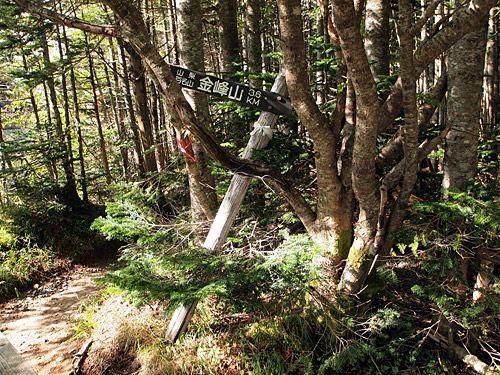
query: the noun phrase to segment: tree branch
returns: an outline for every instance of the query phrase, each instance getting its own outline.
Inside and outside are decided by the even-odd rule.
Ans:
[[[120,30],[118,26],[114,25],[100,25],[88,22],[84,20],[74,17],[69,17],[35,4],[27,0],[14,0],[17,5],[28,13],[32,14],[44,19],[47,19],[59,25],[76,28],[93,34],[116,37],[120,37]]]

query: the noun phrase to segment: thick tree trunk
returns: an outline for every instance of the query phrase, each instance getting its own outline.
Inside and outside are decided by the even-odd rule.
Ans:
[[[446,138],[446,144],[444,162],[443,189],[448,190],[459,190],[475,176],[477,163],[477,148],[479,136],[483,70],[487,30],[487,19],[483,19],[476,29],[465,36],[453,46],[448,55],[448,102],[447,111],[448,125],[451,129]]]
[[[331,299],[332,287],[336,280],[340,263],[347,255],[351,241],[352,231],[352,201],[344,198],[349,194],[347,188],[342,183],[337,171],[336,147],[338,140],[327,117],[318,108],[311,94],[306,63],[306,49],[302,34],[302,18],[300,8],[300,1],[288,1],[280,0],[278,4],[280,15],[285,74],[292,102],[303,124],[306,128],[314,143],[317,174],[318,199],[316,213],[299,210],[294,201],[289,201],[301,219],[312,238],[316,241],[326,243],[326,250],[318,262],[325,275],[325,284],[320,293],[324,294],[325,301]]]

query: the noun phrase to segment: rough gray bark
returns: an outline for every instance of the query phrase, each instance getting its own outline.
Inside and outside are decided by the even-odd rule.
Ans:
[[[465,36],[452,47],[448,54],[448,102],[447,111],[448,125],[451,129],[446,138],[446,144],[444,162],[443,189],[461,191],[461,187],[475,176],[477,163],[477,148],[479,136],[484,59],[486,43],[487,27],[486,17],[474,30]]]

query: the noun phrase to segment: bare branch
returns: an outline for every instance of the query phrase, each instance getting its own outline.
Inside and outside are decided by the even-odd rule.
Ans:
[[[59,25],[76,28],[93,34],[116,37],[120,37],[120,31],[117,25],[100,25],[91,23],[79,18],[67,16],[45,8],[43,6],[35,4],[27,0],[15,0],[16,4],[28,13],[32,14],[44,19],[47,19]]]
[[[443,2],[443,0],[433,0],[429,6],[426,9],[424,13],[415,23],[409,33],[410,33],[411,36],[416,36],[417,34],[429,19],[433,16],[437,6]]]

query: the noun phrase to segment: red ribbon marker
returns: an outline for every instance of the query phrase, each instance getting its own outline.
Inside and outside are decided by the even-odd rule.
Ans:
[[[187,151],[188,147],[192,144],[192,135],[189,131],[187,127],[185,125],[185,129],[189,132],[190,138],[189,142],[188,144],[184,146],[182,143],[180,136],[180,132],[177,133],[176,136],[177,143],[180,151],[183,154],[190,157],[195,163],[196,161],[196,159]]]

